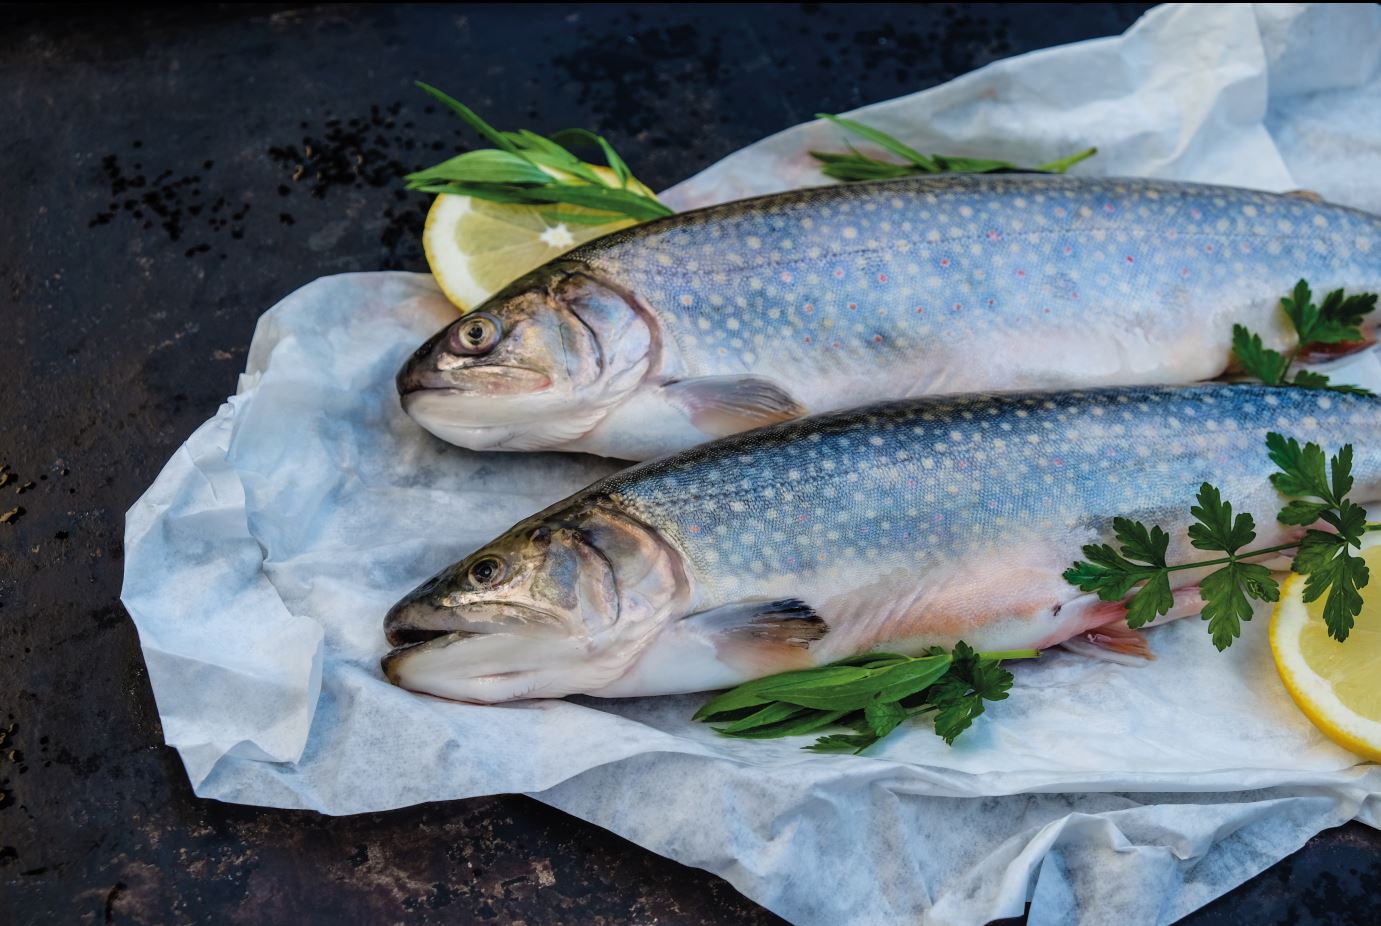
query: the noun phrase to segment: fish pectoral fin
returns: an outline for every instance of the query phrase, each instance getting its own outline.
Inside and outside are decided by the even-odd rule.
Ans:
[[[686,411],[695,427],[708,434],[725,435],[797,418],[806,414],[806,408],[780,386],[768,379],[745,375],[725,375],[672,381],[663,387],[665,394],[673,403]]]
[[[712,642],[721,660],[737,669],[757,675],[809,666],[808,647],[828,634],[828,625],[811,607],[798,599],[778,599],[765,601],[742,602],[689,615],[684,619],[688,629]]]

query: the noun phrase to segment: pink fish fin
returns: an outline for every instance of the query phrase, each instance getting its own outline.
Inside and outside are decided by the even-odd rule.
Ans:
[[[694,426],[708,434],[725,435],[797,418],[806,414],[806,408],[780,386],[765,378],[743,375],[725,375],[672,381],[663,387],[665,395],[688,414]]]
[[[1316,203],[1321,203],[1325,201],[1321,194],[1311,190],[1300,189],[1285,192],[1284,195]]]
[[[1064,648],[1082,655],[1092,656],[1126,664],[1138,664],[1137,660],[1151,660],[1155,658],[1141,632],[1127,627],[1124,617],[1117,621],[1085,632],[1061,644]],[[1134,660],[1114,658],[1119,657],[1135,657]]]
[[[1198,586],[1186,586],[1173,591],[1174,602],[1168,611],[1140,629],[1134,630],[1126,625],[1126,608],[1124,602],[1097,602],[1087,611],[1092,628],[1062,643],[1063,648],[1080,654],[1128,665],[1138,665],[1155,658],[1141,630],[1200,613],[1204,605]]]
[[[690,615],[684,619],[689,630],[712,641],[721,660],[736,669],[758,676],[813,665],[808,648],[828,633],[828,625],[813,609],[798,599],[741,602]]]
[[[1320,364],[1350,356],[1375,346],[1377,342],[1374,326],[1371,331],[1363,330],[1363,340],[1332,343],[1313,344],[1299,353],[1298,359],[1305,363]]]

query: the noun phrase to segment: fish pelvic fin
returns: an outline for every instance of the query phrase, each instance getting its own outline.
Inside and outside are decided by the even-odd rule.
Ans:
[[[1166,614],[1159,616],[1137,631],[1126,626],[1126,601],[1110,602],[1097,601],[1093,603],[1088,615],[1094,626],[1059,644],[1066,649],[1082,655],[1126,665],[1143,665],[1147,661],[1155,659],[1143,634],[1143,630],[1200,613],[1206,605],[1196,584],[1174,589],[1172,605]]]
[[[1128,627],[1124,619],[1085,632],[1063,643],[1064,648],[1079,654],[1126,664],[1136,664],[1155,659],[1143,634]]]
[[[689,629],[712,642],[720,659],[732,667],[755,676],[813,665],[808,651],[811,645],[825,636],[829,630],[827,623],[808,605],[798,599],[778,599],[766,601],[741,602],[693,614],[684,619]]]
[[[779,385],[765,378],[745,375],[725,375],[671,381],[662,388],[668,399],[687,413],[695,427],[708,434],[722,436],[797,418],[806,414],[807,409]]]

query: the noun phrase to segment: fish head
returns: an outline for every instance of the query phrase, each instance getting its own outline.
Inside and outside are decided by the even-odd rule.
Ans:
[[[684,599],[685,578],[676,555],[655,530],[613,508],[590,506],[526,520],[461,561],[440,571],[399,601],[385,617],[385,636],[394,648],[382,661],[388,680],[404,688],[455,700],[484,703],[597,691],[624,674]]]
[[[430,338],[408,359],[396,377],[403,409],[429,432],[454,444],[478,450],[495,449],[533,450],[558,448],[594,429],[613,405],[634,391],[652,362],[653,339],[647,315],[640,311],[636,298],[605,281],[587,267],[569,264],[548,265],[526,276]]]

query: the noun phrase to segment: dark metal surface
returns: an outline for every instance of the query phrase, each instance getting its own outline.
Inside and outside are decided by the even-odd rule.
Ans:
[[[16,507],[0,533],[0,922],[236,922],[759,923],[780,922],[707,873],[682,867],[523,797],[486,798],[341,819],[197,801],[175,754],[165,747],[133,627],[119,603],[124,514],[180,442],[232,393],[257,315],[287,292],[325,273],[392,268],[425,269],[418,238],[426,199],[399,191],[398,175],[456,147],[463,134],[410,86],[419,77],[441,85],[505,127],[587,127],[607,134],[648,183],[659,189],[755,139],[810,117],[917,90],[1012,53],[1124,30],[1142,8],[1113,6],[805,7],[173,7],[129,12],[104,8],[0,6],[0,465],[0,515]],[[1372,886],[1381,881],[1381,837],[1357,824],[1317,836],[1303,851],[1192,917],[1198,923],[1370,923]]]

